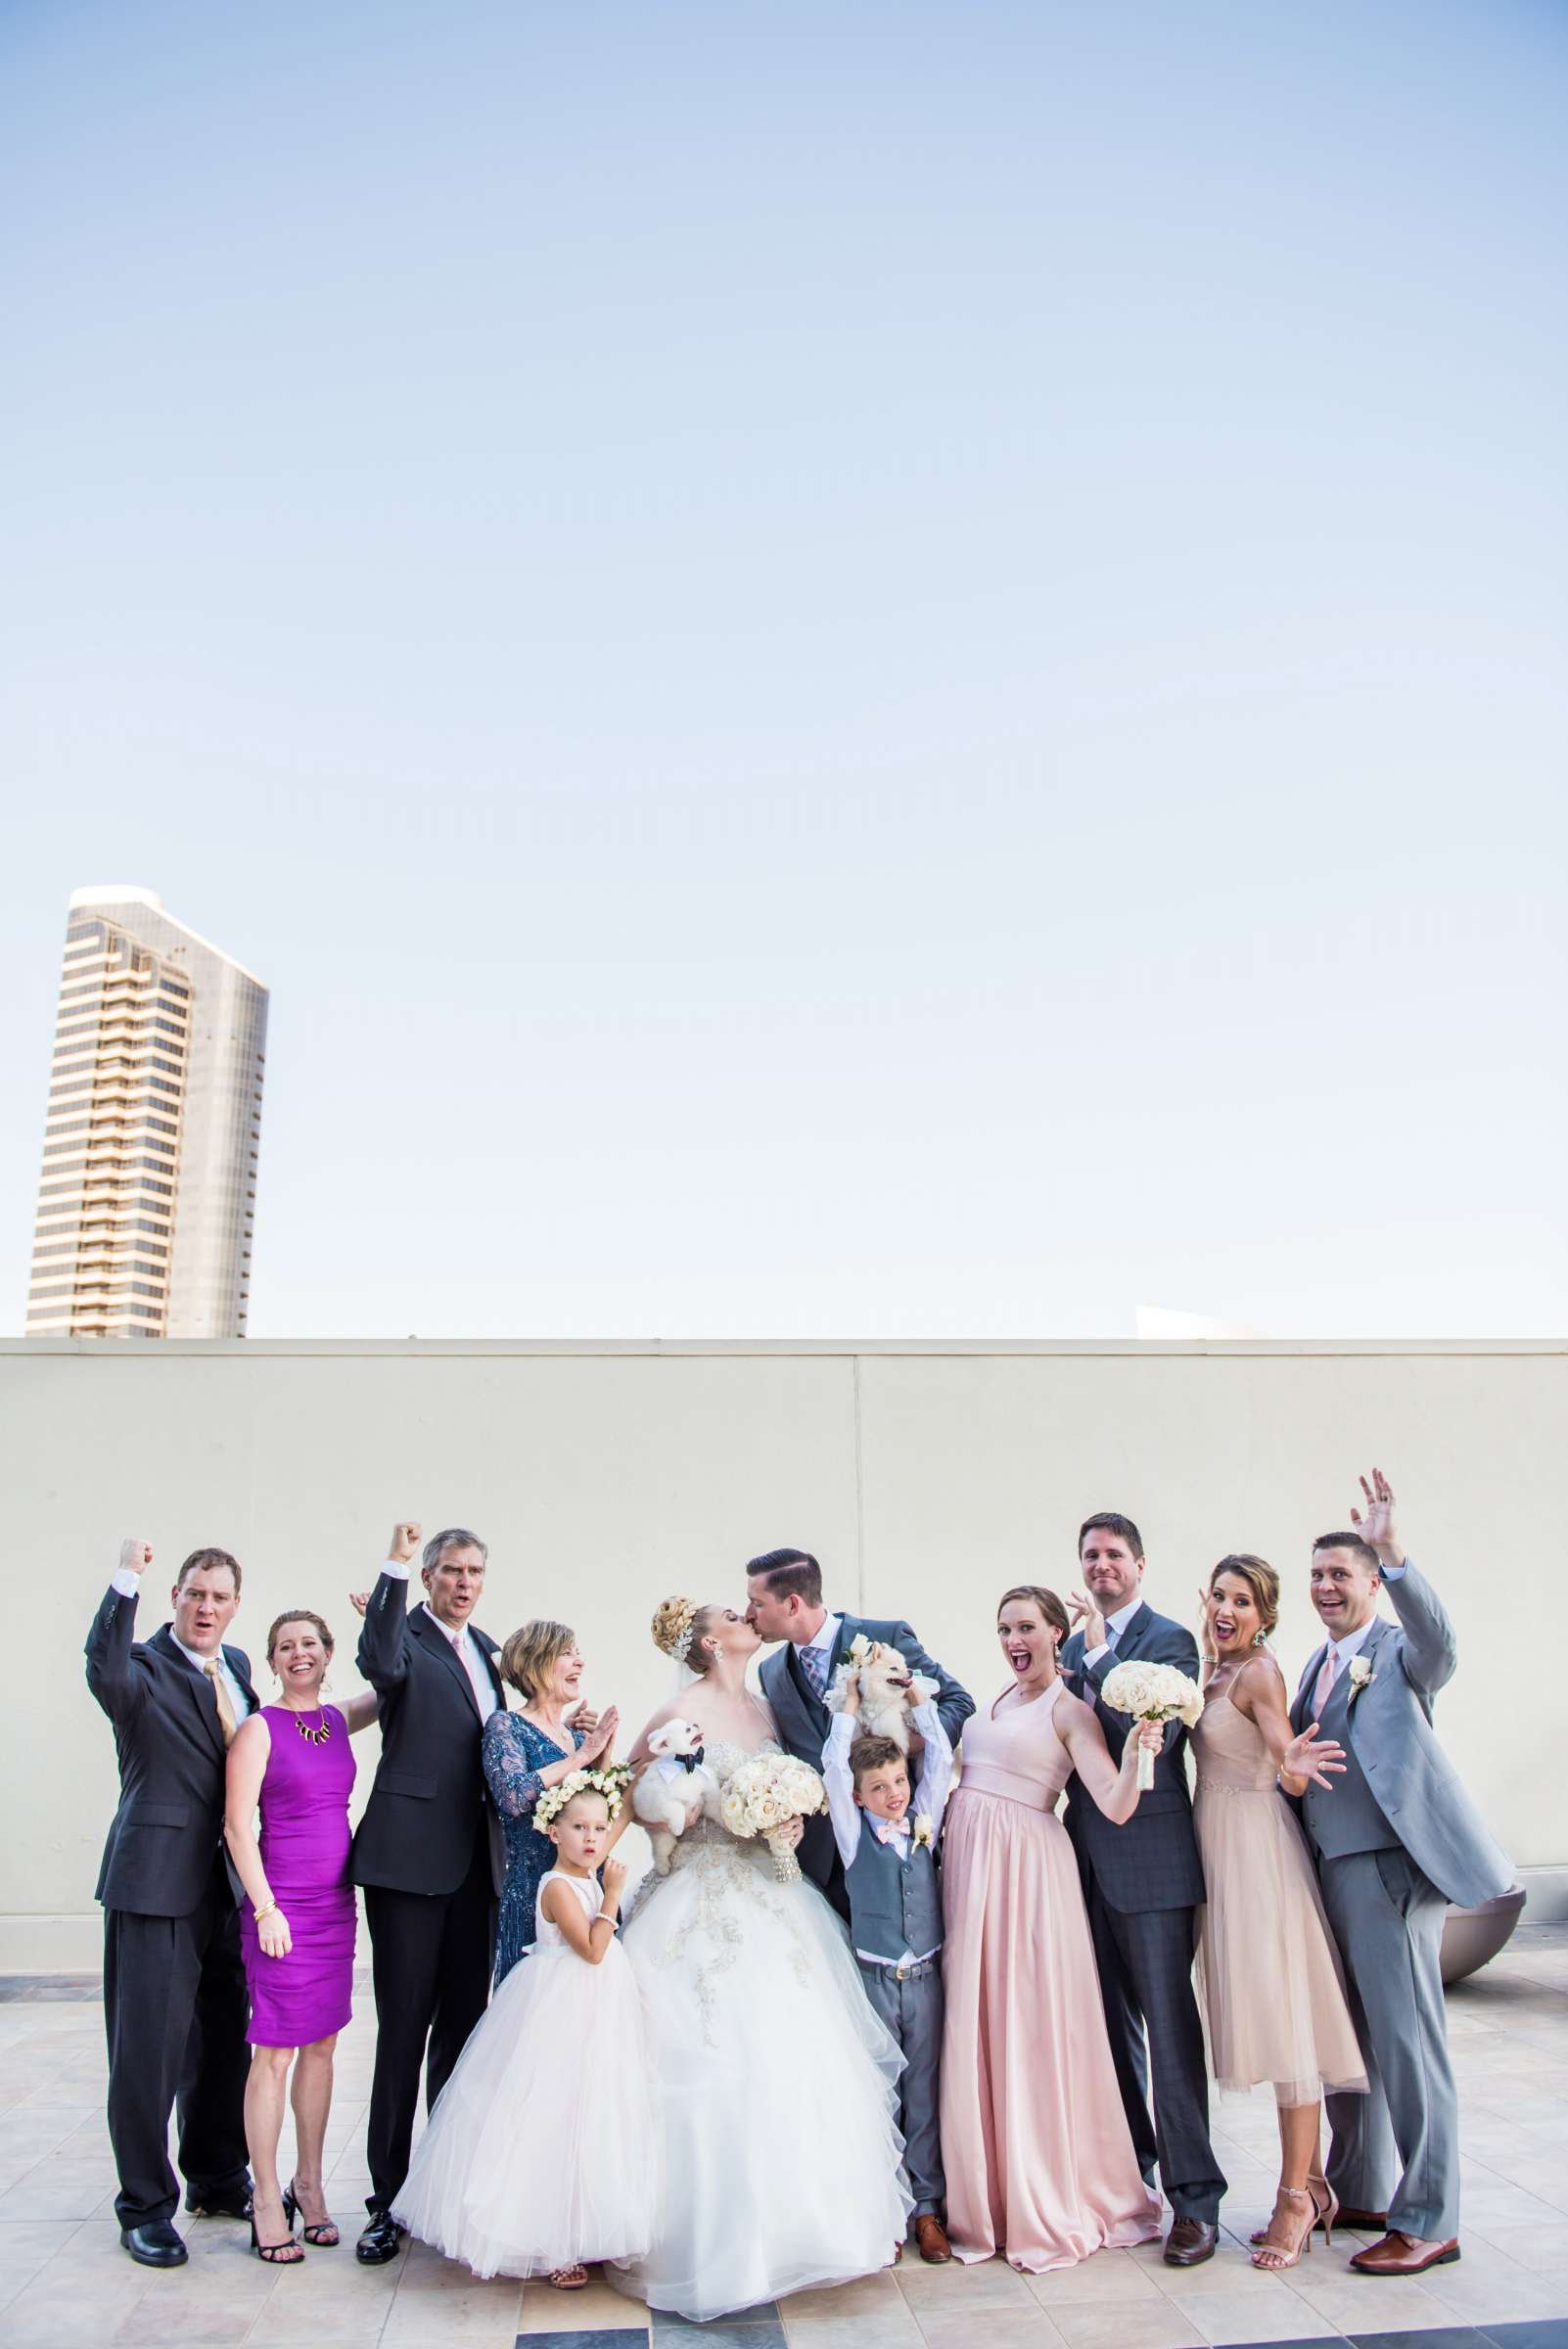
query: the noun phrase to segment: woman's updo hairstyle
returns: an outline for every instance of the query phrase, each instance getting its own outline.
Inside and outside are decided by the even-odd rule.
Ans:
[[[1232,1553],[1222,1558],[1212,1571],[1209,1587],[1211,1593],[1220,1575],[1232,1573],[1247,1584],[1259,1612],[1262,1633],[1267,1638],[1277,1625],[1279,1611],[1280,1580],[1278,1573],[1260,1557],[1247,1553]]]
[[[1040,1586],[1016,1586],[1003,1593],[997,1605],[997,1619],[1008,1603],[1019,1602],[1032,1604],[1038,1609],[1044,1621],[1061,1634],[1058,1649],[1070,1635],[1071,1625],[1065,1605],[1056,1593]]]
[[[298,1622],[307,1623],[316,1631],[328,1659],[333,1655],[335,1643],[328,1625],[320,1614],[305,1608],[292,1608],[275,1618],[267,1633],[265,1647],[266,1659],[270,1667],[279,1635],[285,1626]]]
[[[669,1597],[662,1602],[653,1615],[651,1629],[655,1643],[667,1654],[698,1675],[706,1674],[712,1660],[700,1645],[713,1610],[684,1597]]]

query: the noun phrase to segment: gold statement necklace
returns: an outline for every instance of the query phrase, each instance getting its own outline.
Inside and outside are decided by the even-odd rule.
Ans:
[[[300,1712],[295,1715],[298,1732],[303,1740],[319,1747],[329,1741],[332,1734],[331,1727],[326,1718],[324,1707],[318,1707],[317,1720],[313,1726]]]

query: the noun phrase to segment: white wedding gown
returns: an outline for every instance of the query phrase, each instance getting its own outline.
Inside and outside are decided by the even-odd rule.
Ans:
[[[846,1932],[821,1893],[805,1877],[780,1884],[765,1844],[739,1840],[705,1819],[676,1842],[669,1876],[646,1878],[623,1936],[652,2028],[665,2202],[650,2254],[608,2280],[657,2308],[699,2322],[890,2265],[913,2205],[903,2179],[895,2089],[903,2058],[866,1999]],[[721,1782],[749,1754],[741,1747],[711,1739],[706,1760]]]

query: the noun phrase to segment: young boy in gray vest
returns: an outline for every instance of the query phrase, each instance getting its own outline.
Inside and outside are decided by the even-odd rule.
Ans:
[[[945,2192],[939,2127],[939,2079],[944,2008],[941,1964],[943,1915],[936,1849],[951,1776],[952,1750],[932,1698],[921,1702],[910,1688],[912,1724],[924,1742],[917,1792],[912,1806],[909,1763],[893,1737],[856,1734],[860,1689],[853,1678],[831,1725],[822,1759],[829,1812],[850,1901],[852,1937],[868,2000],[905,2055],[899,2082],[899,2114],[918,2250],[928,2264],[945,2264],[952,2256],[942,2214]]]

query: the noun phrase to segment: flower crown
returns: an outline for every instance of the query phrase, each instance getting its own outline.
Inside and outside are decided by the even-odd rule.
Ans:
[[[603,1796],[612,1821],[618,1815],[631,1774],[627,1765],[616,1763],[597,1768],[576,1769],[556,1785],[541,1793],[534,1806],[533,1822],[536,1831],[543,1832],[576,1796],[589,1792]]]

